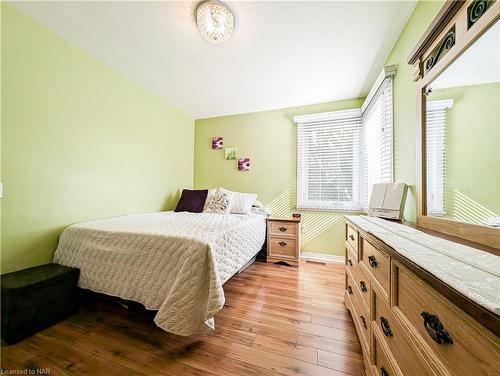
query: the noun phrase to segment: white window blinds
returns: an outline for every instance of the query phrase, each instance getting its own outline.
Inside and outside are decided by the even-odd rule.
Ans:
[[[369,201],[373,184],[389,182],[393,181],[393,143],[392,139],[393,129],[393,121],[392,76],[384,78],[377,90],[369,102],[363,105],[363,123],[361,133],[361,165],[360,200],[363,210],[368,211]]]
[[[437,101],[427,101],[426,106],[426,152],[427,214],[432,215],[445,215],[444,200],[445,159],[446,131],[446,124],[447,110],[453,106],[453,100],[439,100]]]
[[[362,122],[360,109],[356,109],[320,114],[294,117],[297,124],[297,208],[306,209],[359,210],[359,136],[359,132]]]
[[[297,125],[297,209],[326,209],[346,211],[354,211],[367,210],[372,184],[382,182],[389,182],[393,180],[393,141],[392,77],[395,73],[395,66],[384,68],[361,109],[357,109],[302,116],[297,116],[293,119]]]

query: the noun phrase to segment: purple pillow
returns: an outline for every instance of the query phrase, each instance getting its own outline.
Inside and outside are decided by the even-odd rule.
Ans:
[[[174,212],[183,212],[183,211],[187,212],[200,213],[203,211],[205,202],[208,194],[208,190],[191,190],[183,189],[182,193],[176,208]]]

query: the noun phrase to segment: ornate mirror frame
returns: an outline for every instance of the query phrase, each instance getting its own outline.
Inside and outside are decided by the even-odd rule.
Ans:
[[[500,230],[484,226],[455,221],[449,219],[426,216],[426,200],[427,196],[426,187],[426,104],[424,93],[425,88],[500,18],[500,0],[481,1],[477,0],[456,0],[446,2],[438,14],[408,57],[408,63],[414,67],[414,82],[416,80],[418,107],[417,156],[417,225],[428,229],[462,238],[477,243],[498,249],[500,249]]]

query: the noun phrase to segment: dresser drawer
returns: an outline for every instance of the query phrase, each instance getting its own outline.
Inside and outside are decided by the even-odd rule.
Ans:
[[[393,357],[388,349],[384,346],[382,341],[375,334],[374,336],[373,349],[374,353],[373,355],[374,363],[372,366],[372,375],[377,376],[413,376],[417,374],[412,373],[404,374],[400,371]]]
[[[274,237],[269,237],[269,256],[271,257],[276,255],[281,257],[286,256],[294,259],[298,257],[297,252],[297,245],[295,239],[282,238]]]
[[[358,252],[358,231],[354,228],[348,224],[346,224],[346,240],[356,253]]]
[[[448,369],[453,375],[500,375],[500,339],[490,332],[482,327],[475,321],[460,310],[440,294],[431,288],[414,274],[403,267],[396,264],[394,277],[398,285],[395,304],[402,317],[408,320],[412,328]]]
[[[349,295],[351,305],[354,304],[354,294],[356,291],[356,283],[351,272],[350,271],[346,271],[346,290],[348,297]]]
[[[361,265],[358,264],[358,268],[356,269],[356,273],[354,277],[356,281],[360,294],[361,297],[364,301],[367,306],[370,307],[371,293],[371,282],[368,276],[361,266]]]
[[[350,284],[350,283],[348,279],[348,275],[346,272],[345,277],[345,286],[346,288],[344,296],[344,304],[346,308],[350,311],[352,308],[352,303],[351,299],[353,292],[352,288],[353,288]]]
[[[369,310],[365,303],[363,298],[359,289],[356,285],[356,281],[349,271],[347,271],[348,281],[348,285],[347,289],[350,296],[353,307],[351,314],[357,330],[358,332],[358,336],[363,343],[366,348],[368,349],[370,325],[370,321]]]
[[[282,222],[278,221],[274,221],[269,224],[269,232],[270,236],[276,235],[280,237],[286,236],[289,235],[290,237],[294,237],[297,235],[298,229],[298,223],[288,222],[284,221]]]
[[[350,271],[354,279],[354,283],[358,288],[365,302],[368,307],[370,306],[370,295],[371,287],[370,280],[367,275],[361,267],[357,260],[357,254],[351,249],[350,245],[346,241],[346,269]]]
[[[415,347],[411,343],[407,335],[400,324],[394,316],[391,310],[383,298],[379,295],[376,289],[373,291],[374,297],[373,302],[374,306],[373,310],[374,314],[372,325],[372,331],[377,333],[381,343],[385,342],[390,350],[404,375],[419,376],[432,374],[426,371],[425,361],[413,351]]]
[[[384,294],[388,297],[390,281],[390,258],[387,254],[371,245],[366,239],[362,238],[361,243],[361,253],[360,260],[366,267],[365,269],[369,272],[378,283],[383,290]]]
[[[352,275],[356,275],[356,272],[359,267],[357,254],[355,252],[347,242],[345,243],[346,259],[346,269],[351,271]]]

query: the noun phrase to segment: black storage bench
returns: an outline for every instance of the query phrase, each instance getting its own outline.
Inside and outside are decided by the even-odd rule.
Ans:
[[[8,343],[15,343],[76,313],[79,299],[77,285],[79,274],[78,269],[55,264],[48,264],[2,275],[1,280],[1,338]]]

